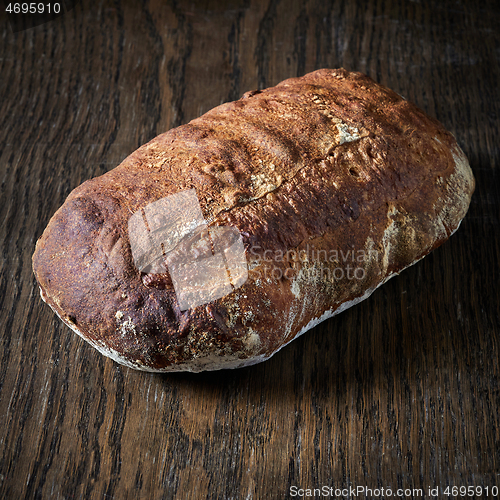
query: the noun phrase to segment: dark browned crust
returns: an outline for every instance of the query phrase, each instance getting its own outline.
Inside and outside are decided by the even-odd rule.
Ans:
[[[34,251],[33,266],[44,299],[66,323],[104,353],[135,368],[154,370],[211,369],[238,366],[267,358],[322,316],[326,317],[348,301],[368,295],[376,287],[444,242],[464,218],[475,183],[466,159],[451,134],[408,101],[364,75],[340,70],[319,70],[300,78],[288,79],[272,89],[244,94],[242,99],[218,107],[186,125],[173,129],[138,149],[113,170],[76,188],[49,222]],[[209,304],[181,313],[168,275],[143,276],[133,264],[127,227],[129,216],[153,201],[192,187],[196,190],[205,219],[212,224],[234,226],[242,233],[250,266],[249,281],[232,293]],[[306,253],[311,250],[373,250],[372,257],[363,263],[364,279],[349,280],[299,279],[300,271],[317,264],[289,259],[271,264],[291,278],[264,280],[266,262],[257,262],[255,253],[298,251]],[[327,262],[332,270],[340,263]]]

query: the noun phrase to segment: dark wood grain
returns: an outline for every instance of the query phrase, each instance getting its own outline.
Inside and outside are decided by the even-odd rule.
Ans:
[[[100,499],[105,498],[266,499],[291,498],[291,488],[349,487],[422,488],[429,499],[428,487],[465,486],[500,487],[500,304],[498,287],[499,219],[500,8],[496,1],[368,1],[203,0],[160,2],[81,2],[66,15],[32,29],[12,34],[5,15],[0,18],[0,336],[0,498]],[[343,67],[364,72],[415,102],[454,133],[469,158],[478,183],[469,213],[458,232],[444,246],[379,289],[370,299],[309,332],[263,364],[244,369],[203,374],[154,375],[126,369],[101,356],[64,326],[41,301],[31,270],[31,257],[36,239],[70,191],[84,180],[108,171],[145,141],[251,89],[269,86],[320,67]]]

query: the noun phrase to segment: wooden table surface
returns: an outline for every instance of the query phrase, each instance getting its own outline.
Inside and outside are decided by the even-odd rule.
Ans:
[[[402,488],[402,498],[446,498],[445,487],[468,487],[466,498],[496,498],[494,486],[500,487],[500,306],[498,286],[499,228],[500,5],[497,1],[351,0],[274,0],[110,1],[84,1],[51,22],[14,33],[8,15],[0,15],[0,498],[5,499],[283,499],[315,494],[313,488],[329,487],[332,498],[391,498]],[[40,299],[30,264],[35,244],[49,220],[71,190],[85,180],[110,170],[145,141],[251,89],[266,87],[322,67],[358,69],[410,99],[452,131],[469,158],[478,184],[469,211],[458,232],[442,247],[380,288],[368,300],[315,328],[263,364],[239,370],[192,374],[154,375],[125,368],[104,357],[64,326]]]

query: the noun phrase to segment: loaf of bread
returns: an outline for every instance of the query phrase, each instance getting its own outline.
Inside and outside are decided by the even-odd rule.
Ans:
[[[36,246],[32,262],[42,298],[67,325],[106,356],[127,366],[147,371],[198,371],[241,367],[264,361],[294,339],[317,324],[368,297],[380,285],[442,244],[458,227],[468,209],[475,182],[466,157],[451,134],[407,100],[360,73],[325,69],[287,80],[272,88],[246,93],[240,100],[219,106],[197,119],[163,134],[138,149],[113,170],[76,188],[51,220]]]

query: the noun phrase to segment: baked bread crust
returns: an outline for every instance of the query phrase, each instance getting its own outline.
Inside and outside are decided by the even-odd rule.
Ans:
[[[113,170],[76,188],[55,214],[37,243],[32,264],[44,300],[69,327],[106,355],[127,366],[147,371],[197,371],[239,367],[263,361],[316,324],[369,296],[380,285],[442,244],[458,227],[468,208],[475,183],[468,161],[451,134],[407,100],[360,73],[322,69],[300,78],[286,80],[271,89],[246,93],[240,100],[218,106],[199,118],[159,136],[138,149]],[[244,244],[248,266],[248,280],[221,298],[181,311],[169,273],[143,273],[135,266],[128,229],[130,216],[155,201],[194,188],[208,227],[227,226],[237,228]]]

